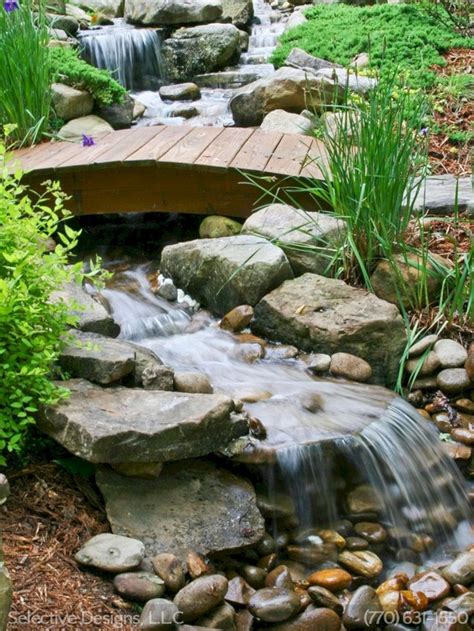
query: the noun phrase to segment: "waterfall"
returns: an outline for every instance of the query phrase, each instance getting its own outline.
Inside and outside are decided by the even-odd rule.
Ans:
[[[116,20],[113,26],[107,26],[82,32],[80,36],[81,50],[82,57],[91,64],[99,68],[107,69],[112,72],[114,78],[126,88],[130,90],[157,90],[162,83],[163,71],[163,64],[161,54],[161,38],[160,33],[157,29],[147,28],[136,28],[127,24],[121,20]]]

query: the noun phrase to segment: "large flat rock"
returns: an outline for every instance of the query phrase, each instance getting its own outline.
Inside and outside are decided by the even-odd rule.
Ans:
[[[256,307],[253,328],[256,332],[270,339],[292,344],[306,351],[331,354],[338,352],[351,353],[368,361],[373,369],[373,382],[391,384],[395,382],[401,356],[406,340],[404,323],[396,306],[380,299],[365,290],[353,288],[342,281],[307,273],[294,280],[288,281],[264,297]]]
[[[184,559],[188,551],[195,551],[206,554],[233,550],[256,543],[264,535],[264,521],[257,507],[255,491],[247,481],[206,461],[187,461],[166,465],[157,480],[147,480],[124,477],[107,468],[99,471],[96,477],[97,483],[106,501],[107,515],[114,533],[139,539],[144,543],[150,556],[163,552],[172,552]]]
[[[70,397],[56,406],[45,407],[40,414],[39,427],[75,455],[94,463],[162,462],[200,456],[214,451],[227,444],[236,433],[242,432],[242,424],[235,423],[231,415],[233,407],[231,399],[221,394],[192,394],[154,390],[146,390],[118,387],[105,389],[80,379],[57,383],[71,390]]]
[[[164,247],[161,260],[161,272],[165,275],[171,277],[177,286],[182,288],[217,314],[222,315],[236,306],[243,304],[255,305],[265,294],[293,275],[290,265],[283,251],[263,238],[249,235],[241,235],[212,239],[202,239]]]
[[[460,212],[466,212],[468,216],[474,216],[474,201],[473,182],[471,177],[462,177],[458,179],[452,175],[449,174],[445,175],[438,175],[427,177],[419,192],[414,205],[415,210],[426,211],[434,215],[452,215],[456,210]]]

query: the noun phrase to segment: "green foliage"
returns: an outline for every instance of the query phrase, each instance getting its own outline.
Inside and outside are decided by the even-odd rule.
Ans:
[[[4,144],[0,144],[0,465],[4,465],[6,453],[20,453],[26,432],[34,420],[40,405],[54,403],[66,395],[66,391],[55,386],[50,380],[50,372],[60,350],[62,337],[68,326],[75,323],[64,302],[51,302],[51,295],[61,285],[74,279],[80,282],[82,278],[81,264],[68,266],[68,255],[77,243],[78,233],[67,227],[60,231],[60,217],[66,214],[63,206],[64,196],[56,184],[50,184],[44,197],[32,202],[20,180],[21,174],[10,174],[7,166]],[[60,241],[53,251],[49,251],[48,244],[53,236]]]
[[[277,66],[282,66],[292,47],[298,47],[316,56],[345,65],[349,65],[353,57],[362,52],[369,52],[372,67],[381,71],[383,75],[391,76],[395,70],[403,72],[406,81],[413,87],[429,87],[434,84],[435,74],[429,68],[435,64],[444,64],[444,58],[440,54],[453,47],[473,47],[474,38],[463,37],[457,33],[452,26],[437,18],[443,9],[437,9],[435,15],[426,13],[420,6],[402,4],[398,5],[389,5],[385,4],[361,8],[345,5],[322,5],[309,9],[306,13],[308,22],[289,31],[283,35],[272,59]]]
[[[0,129],[5,125],[16,125],[10,139],[19,144],[31,144],[39,140],[47,128],[51,104],[48,52],[47,45],[49,39],[43,3],[35,4],[35,12],[33,13],[31,0],[22,0],[18,8],[10,12],[5,11],[2,1],[0,8],[0,51],[1,57],[0,88]]]
[[[59,47],[50,49],[50,64],[53,81],[58,81],[79,89],[84,89],[90,92],[98,103],[104,105],[108,105],[121,102],[127,91],[116,81],[115,81],[107,70],[102,70],[90,65],[85,61],[79,58],[78,53],[74,49]]]

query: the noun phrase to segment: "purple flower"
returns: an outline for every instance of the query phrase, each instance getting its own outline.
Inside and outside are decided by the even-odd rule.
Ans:
[[[85,147],[93,146],[96,144],[92,136],[89,136],[83,133],[82,136],[82,146]]]
[[[11,13],[19,8],[19,6],[16,0],[5,0],[3,4],[4,9],[7,13]]]
[[[429,131],[430,130],[426,127],[425,127],[421,129],[419,133],[420,133],[421,136],[427,136]]]

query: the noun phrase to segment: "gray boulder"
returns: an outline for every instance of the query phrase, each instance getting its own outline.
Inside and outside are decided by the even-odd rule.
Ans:
[[[93,96],[88,92],[84,90],[79,90],[60,83],[53,83],[51,89],[53,105],[57,116],[65,121],[70,121],[70,120],[91,114],[94,104]]]
[[[122,17],[124,13],[124,0],[69,0],[70,4],[82,8],[87,8],[91,13],[98,14],[111,18]]]
[[[245,26],[251,23],[254,13],[252,0],[222,0],[223,13],[222,14],[222,21],[229,22],[240,28]]]
[[[308,21],[304,14],[302,10],[295,10],[289,17],[285,25],[285,32],[293,28],[300,26]]]
[[[210,24],[206,25],[179,29],[163,43],[162,50],[166,74],[171,82],[187,81],[192,80],[194,76],[205,73],[209,73],[220,70],[227,66],[237,62],[240,55],[240,39],[239,30],[231,24]]]
[[[164,100],[174,101],[181,100],[196,100],[201,97],[200,88],[194,83],[188,82],[186,83],[169,85],[160,87],[159,91],[160,97]]]
[[[171,25],[194,24],[202,24],[217,21],[222,17],[222,2],[219,0],[125,0],[125,18],[129,23],[144,25]]]
[[[468,216],[474,216],[474,195],[472,177],[462,177],[458,179],[454,176],[449,174],[447,175],[438,175],[427,177],[420,190],[414,205],[414,210],[427,211],[434,215],[452,215],[457,207],[458,212],[466,212]]]
[[[70,312],[78,318],[77,328],[85,332],[90,332],[112,337],[116,337],[120,331],[120,327],[114,320],[107,311],[105,307],[93,298],[81,287],[74,283],[68,283],[61,289],[54,292],[50,298],[52,302],[63,302],[70,308]]]
[[[121,102],[108,105],[101,105],[96,108],[97,115],[107,122],[115,130],[131,128],[134,115],[134,100],[128,95],[124,95]]]
[[[343,235],[344,223],[327,214],[308,212],[283,204],[272,204],[254,213],[245,222],[242,229],[242,234],[256,234],[271,240],[278,240],[278,246],[284,250],[295,275],[310,272],[323,275],[328,265],[331,255],[331,249],[341,240]],[[314,252],[306,252],[301,249],[302,246],[314,246]]]
[[[211,239],[204,239],[181,243],[165,247],[162,253],[160,270],[163,274],[172,278],[176,285],[182,288],[217,314],[222,315],[236,306],[243,304],[255,305],[267,292],[281,284],[284,280],[293,277],[290,265],[283,251],[260,237],[244,235]]]
[[[343,68],[335,67],[333,68],[322,68],[315,73],[315,76],[332,80],[339,85],[353,93],[363,95],[376,87],[377,83],[376,79],[350,72]]]
[[[233,550],[256,543],[264,535],[264,521],[257,507],[255,491],[247,481],[206,461],[186,461],[166,465],[157,480],[140,480],[124,477],[108,469],[99,470],[96,477],[97,483],[106,501],[107,514],[113,532],[134,537],[144,542],[150,557],[166,551],[172,553],[184,560],[188,552],[192,551],[204,554]]]
[[[68,140],[74,142],[78,142],[82,140],[83,133],[94,138],[94,140],[101,136],[109,133],[113,131],[113,127],[100,117],[92,114],[79,117],[71,120],[59,130],[58,137],[63,140]]]
[[[373,369],[372,382],[391,384],[395,382],[401,356],[407,339],[403,320],[395,306],[364,290],[354,288],[341,281],[307,273],[294,280],[288,281],[263,298],[256,308],[252,327],[255,332],[270,339],[292,344],[308,352],[326,353],[332,355],[337,352],[350,353],[367,361]]]
[[[339,64],[335,64],[326,60],[314,56],[299,48],[293,48],[290,52],[285,62],[285,65],[310,72],[316,72],[325,68],[343,68]]]
[[[100,463],[161,462],[205,455],[227,444],[234,436],[245,432],[244,423],[236,423],[231,415],[233,404],[229,398],[220,394],[193,394],[117,387],[105,389],[83,380],[72,380],[57,383],[71,391],[69,398],[54,406],[45,406],[40,413],[39,427],[73,454],[91,462]]]
[[[274,110],[266,115],[261,125],[261,129],[289,134],[299,134],[308,135],[312,133],[314,126],[311,120],[305,116],[298,114],[290,113],[283,110]]]
[[[230,108],[236,125],[245,126],[255,126],[261,124],[265,115],[274,110],[280,109],[298,113],[308,107],[312,109],[320,109],[324,105],[342,99],[344,90],[333,78],[322,75],[316,75],[296,68],[282,67],[267,77],[262,78],[237,90],[230,102]]]
[[[75,560],[82,565],[89,567],[93,567],[105,571],[115,573],[125,572],[135,569],[140,565],[145,553],[145,547],[141,541],[127,537],[108,533],[102,533],[91,538],[75,555]]]

